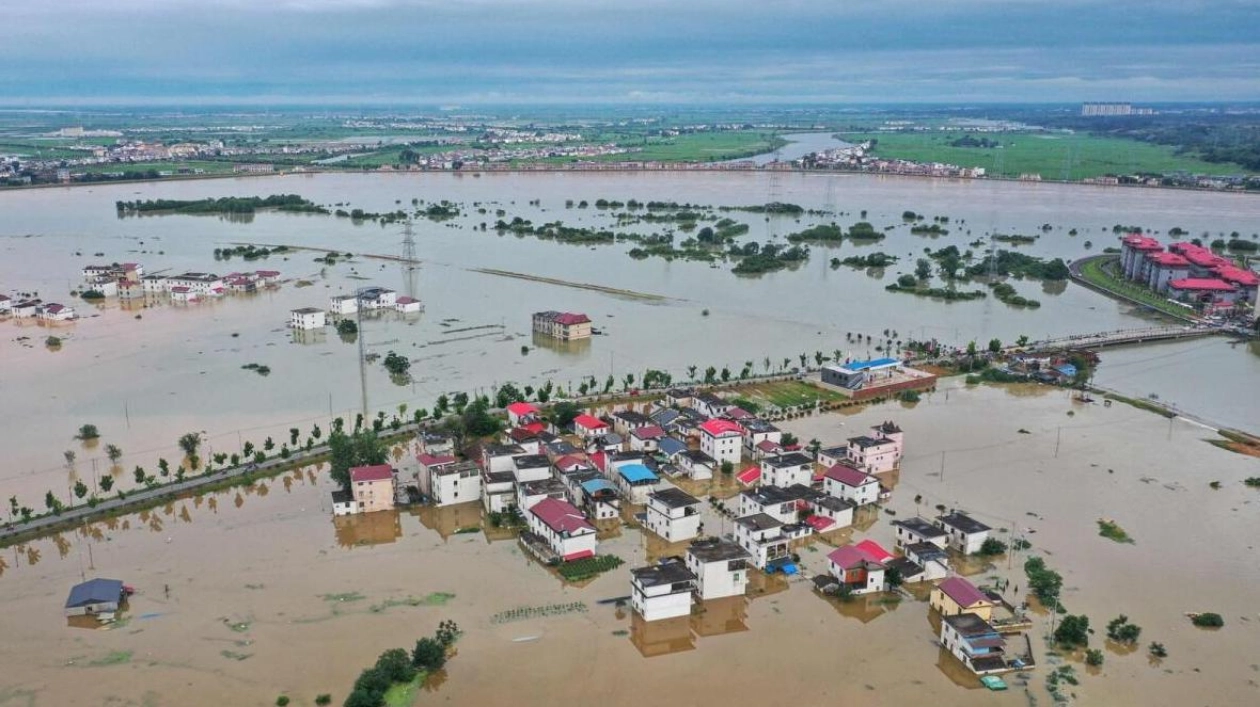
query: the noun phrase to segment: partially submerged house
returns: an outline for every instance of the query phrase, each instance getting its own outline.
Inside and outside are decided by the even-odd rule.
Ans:
[[[393,510],[395,506],[395,480],[393,470],[388,464],[375,465],[350,468],[351,491],[360,513]]]
[[[990,537],[991,527],[965,514],[958,512],[941,515],[936,520],[936,525],[945,533],[947,541],[949,547],[963,554],[974,554],[980,551],[982,544]]]
[[[1030,661],[1023,658],[1007,655],[1006,641],[988,621],[974,614],[960,614],[943,617],[941,624],[940,642],[943,647],[962,662],[964,666],[977,675],[986,675],[1030,668]]]
[[[700,500],[679,489],[669,487],[648,494],[645,524],[647,529],[671,543],[695,538],[700,534],[701,516],[699,510]]]
[[[962,577],[951,577],[941,581],[929,596],[929,606],[943,616],[954,616],[964,614],[972,614],[986,621],[990,620],[997,602]]]
[[[691,572],[681,558],[671,557],[649,566],[631,570],[632,583],[631,606],[645,621],[653,621],[690,615],[697,576]]]
[[[904,519],[893,521],[891,525],[895,528],[895,541],[898,548],[918,543],[930,543],[944,549],[946,541],[946,532],[924,519],[916,517],[912,517]]]
[[[775,456],[769,456],[763,459],[760,464],[762,472],[760,483],[767,485],[783,487],[791,486],[795,484],[808,485],[812,484],[814,469],[814,461],[808,456],[799,452],[793,452]]]
[[[696,577],[696,589],[700,599],[705,600],[744,595],[748,582],[748,567],[752,556],[742,547],[730,541],[716,538],[711,538],[692,542],[686,553],[686,565]]]
[[[887,553],[880,554],[873,549],[883,550],[878,545],[870,546],[860,544],[839,547],[827,556],[831,574],[842,588],[853,594],[862,594],[883,591],[885,587]]]
[[[533,505],[525,514],[530,531],[541,539],[550,548],[554,555],[564,561],[570,561],[594,556],[597,548],[596,529],[580,510],[567,501],[553,498],[546,498]]]
[[[76,585],[72,588],[64,606],[64,612],[67,617],[74,616],[109,614],[116,612],[127,594],[126,588],[122,581],[112,579],[96,578]]]
[[[846,464],[838,464],[828,469],[824,476],[824,491],[829,495],[851,501],[860,506],[868,505],[879,501],[880,485],[877,478]]]

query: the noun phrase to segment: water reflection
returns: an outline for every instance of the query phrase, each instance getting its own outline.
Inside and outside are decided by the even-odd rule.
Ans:
[[[327,334],[325,329],[316,329],[312,330],[306,329],[293,329],[291,333],[291,342],[300,345],[321,345],[327,343]]]
[[[943,647],[938,649],[938,658],[936,666],[940,672],[958,686],[969,689],[980,689],[982,685],[978,676],[965,666],[962,662]]]
[[[408,510],[409,514],[418,518],[422,526],[437,533],[446,542],[452,535],[480,533],[483,526],[484,508],[480,500],[464,503],[440,507],[426,505],[413,507]]]
[[[335,530],[335,538],[338,545],[347,548],[393,543],[402,535],[400,515],[398,511],[377,511],[377,512],[335,517],[332,520]]]
[[[561,354],[574,355],[589,354],[592,346],[593,337],[589,338],[567,341],[540,334],[535,332],[532,336],[532,347],[546,349]]]
[[[748,627],[746,623],[749,600],[742,595],[702,601],[693,610],[691,618],[691,628],[699,637],[710,637],[747,631]]]
[[[630,640],[643,656],[648,658],[688,651],[695,649],[695,638],[691,630],[691,617],[685,616],[649,622],[645,621],[639,614],[633,613],[631,619]]]
[[[903,598],[896,594],[884,592],[879,592],[846,598],[832,597],[815,590],[816,595],[827,601],[838,614],[847,619],[854,619],[863,624],[867,624],[884,615],[895,611],[903,602]]]

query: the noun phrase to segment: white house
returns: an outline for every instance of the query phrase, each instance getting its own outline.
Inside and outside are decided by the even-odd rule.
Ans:
[[[329,311],[333,316],[342,316],[356,313],[358,308],[357,304],[358,300],[355,295],[337,295],[330,298]]]
[[[708,392],[702,392],[693,396],[691,407],[707,417],[714,418],[721,416],[734,406],[719,396]]]
[[[12,309],[12,301],[10,297],[6,295],[0,295],[0,315],[10,314]]]
[[[631,607],[646,621],[652,621],[690,615],[696,577],[679,558],[667,558],[654,565],[631,570],[632,580]]]
[[[179,275],[165,277],[164,284],[167,290],[173,293],[176,288],[185,288],[189,291],[201,297],[213,297],[221,295],[226,289],[222,278],[212,273],[187,272]]]
[[[401,313],[408,314],[418,313],[423,311],[423,306],[420,300],[407,296],[401,296],[396,298],[395,309]]]
[[[431,497],[433,493],[433,473],[435,469],[455,464],[457,458],[448,454],[432,454],[425,452],[421,452],[416,455],[418,466],[415,476],[419,490],[425,495]]]
[[[847,451],[851,465],[866,472],[874,474],[893,470],[898,466],[903,455],[904,433],[896,424],[888,421],[872,427],[872,435],[855,437],[848,440]]]
[[[370,287],[359,291],[357,297],[359,303],[365,310],[390,309],[395,309],[397,305],[397,295],[395,291],[386,288],[376,287]]]
[[[512,427],[517,427],[536,419],[540,411],[536,406],[530,403],[522,401],[510,403],[506,408],[509,425]]]
[[[518,455],[513,458],[513,473],[517,483],[545,480],[551,476],[551,468],[550,461],[545,455],[531,454]]]
[[[291,310],[291,314],[289,324],[291,328],[302,330],[312,330],[325,328],[326,324],[326,313],[321,309],[309,307],[304,307]]]
[[[76,315],[72,307],[55,303],[46,303],[39,306],[37,312],[38,318],[44,321],[66,321],[73,320]]]
[[[760,464],[762,472],[760,482],[765,485],[785,487],[797,484],[809,486],[813,482],[814,464],[812,459],[807,455],[796,452],[786,454],[764,458]]]
[[[614,431],[623,436],[629,436],[633,431],[653,424],[653,421],[646,415],[632,410],[618,411],[612,415]]]
[[[826,532],[850,527],[853,523],[854,512],[856,505],[851,501],[828,495],[824,495],[813,501],[812,514],[805,521],[817,532]]]
[[[764,569],[768,563],[789,556],[789,538],[783,530],[784,524],[775,518],[763,513],[738,518],[734,521],[735,541],[750,554],[754,566]]]
[[[898,548],[918,543],[930,543],[940,548],[944,548],[946,544],[946,531],[921,518],[913,517],[891,522],[895,529],[895,541]]]
[[[356,515],[359,511],[358,505],[350,491],[342,490],[338,490],[331,493],[333,512],[334,516]]]
[[[920,579],[924,581],[933,581],[948,577],[952,569],[946,552],[937,545],[930,543],[916,543],[903,546],[902,550],[906,558],[921,568],[922,572]]]
[[[836,578],[839,583],[854,594],[863,594],[881,591],[884,589],[886,568],[883,562],[870,553],[857,546],[850,545],[838,548],[827,556],[831,574]]]
[[[198,301],[200,297],[198,293],[185,286],[176,286],[169,289],[169,296],[172,303],[186,304]]]
[[[576,416],[572,424],[576,434],[584,439],[589,439],[606,433],[610,431],[609,425],[598,418],[588,414],[581,414]]]
[[[526,454],[525,450],[518,445],[487,444],[482,449],[482,459],[483,467],[489,471],[498,472],[514,472],[516,468],[515,458]]]
[[[509,471],[492,471],[482,468],[482,496],[483,506],[487,513],[502,512],[515,505],[516,501],[515,488],[515,479],[513,473]]]
[[[678,408],[683,407],[689,407],[692,403],[695,394],[695,390],[691,388],[673,388],[666,391],[665,396],[665,404],[669,406]]]
[[[438,465],[430,469],[430,495],[434,504],[438,507],[481,500],[482,492],[482,476],[480,466],[471,460]]]
[[[878,479],[871,475],[844,464],[838,464],[829,468],[824,477],[824,490],[827,494],[851,501],[860,506],[871,504],[878,500],[880,492],[880,485]]]
[[[829,468],[839,464],[847,464],[849,461],[847,444],[819,449],[817,456],[817,463],[824,468]]]
[[[936,520],[936,524],[946,535],[948,546],[962,554],[969,555],[979,552],[984,542],[990,537],[991,527],[962,513],[955,512],[940,516]]]
[[[782,443],[782,431],[772,424],[763,420],[753,418],[739,421],[744,430],[743,444],[750,454],[754,454],[754,450],[764,443],[769,443],[776,446]]]
[[[569,561],[594,556],[597,548],[596,529],[576,507],[566,501],[553,498],[547,498],[540,501],[530,508],[526,514],[529,527],[534,534],[542,538],[556,555],[565,561]]]
[[[744,595],[748,582],[748,568],[751,555],[739,545],[726,540],[711,538],[692,542],[685,555],[687,566],[696,577],[696,589],[700,599],[705,600]]]
[[[577,491],[573,491],[572,495],[577,498],[580,506],[597,521],[617,519],[620,514],[620,498],[616,488],[611,482],[596,471],[591,470],[574,472],[570,475],[576,483]]]
[[[764,485],[741,492],[738,497],[737,515],[742,516],[761,514],[769,515],[784,524],[793,524],[797,522],[798,513],[808,509],[812,500],[821,494],[808,487],[800,484],[785,488]]]
[[[638,427],[629,433],[629,438],[630,448],[633,451],[652,452],[658,450],[659,440],[667,435],[660,426],[653,424],[646,425]]]
[[[984,619],[973,614],[966,613],[942,617],[940,639],[941,645],[977,675],[983,675],[1007,671],[1019,665],[1008,661],[1006,654],[1006,642],[999,632]]]
[[[10,311],[15,318],[32,318],[36,317],[42,304],[40,300],[36,299],[34,300],[20,300],[12,304]]]
[[[547,498],[568,501],[568,489],[562,481],[554,478],[547,478],[540,480],[518,483],[516,493],[517,499],[516,503],[518,508],[524,512],[537,503]]]
[[[701,434],[701,450],[714,459],[719,465],[726,461],[732,464],[739,464],[741,457],[741,445],[743,434],[743,429],[739,424],[729,420],[721,419],[711,419],[698,426]]]
[[[656,490],[660,482],[659,477],[645,465],[638,463],[619,464],[613,463],[615,470],[613,480],[627,502],[633,505],[640,505],[647,502],[649,494]]]
[[[700,450],[684,450],[675,456],[675,462],[692,480],[710,480],[716,471],[717,463],[711,456]]]
[[[649,493],[648,498],[645,524],[647,529],[671,543],[694,538],[699,535],[701,522],[698,499],[676,488],[671,487]]]

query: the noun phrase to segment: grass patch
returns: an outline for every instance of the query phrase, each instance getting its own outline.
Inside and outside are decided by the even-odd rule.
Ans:
[[[1219,614],[1210,612],[1196,614],[1191,616],[1191,621],[1196,627],[1205,628],[1218,628],[1223,627],[1224,623],[1223,619]]]
[[[329,602],[352,602],[364,600],[366,597],[359,592],[354,592],[327,594],[322,595],[322,599]]]
[[[1118,543],[1134,544],[1134,540],[1126,531],[1113,521],[1105,520],[1100,520],[1097,522],[1099,530],[1099,535]]]
[[[1150,144],[1122,138],[1096,136],[1083,133],[1046,135],[1031,133],[1005,133],[995,137],[1002,147],[983,148],[954,146],[949,144],[971,134],[961,131],[933,131],[910,133],[875,133],[841,134],[841,138],[850,142],[879,140],[873,152],[877,156],[924,162],[942,162],[967,167],[984,167],[991,176],[1015,177],[1033,172],[1045,179],[1060,180],[1064,178],[1075,180],[1106,175],[1132,174],[1138,172],[1163,174],[1180,170],[1205,174],[1242,173],[1249,171],[1234,164],[1211,163],[1189,156],[1176,154],[1174,147]]]
[[[234,622],[226,618],[221,621],[230,629],[235,632],[242,633],[246,632],[250,629],[252,622],[250,621],[246,621]]]
[[[373,613],[380,613],[390,608],[402,606],[417,607],[425,606],[430,607],[438,607],[443,606],[456,597],[455,593],[435,592],[422,597],[415,597],[409,596],[402,599],[389,599],[369,607],[369,611]]]
[[[228,650],[220,650],[220,655],[226,658],[238,661],[243,661],[253,656],[250,654],[240,653]]]
[[[130,663],[133,656],[133,651],[113,651],[101,658],[88,662],[87,665],[91,667],[105,667]]]
[[[1191,318],[1194,314],[1193,310],[1176,304],[1146,288],[1125,280],[1114,273],[1112,269],[1120,263],[1118,256],[1091,259],[1082,264],[1080,271],[1082,278],[1096,287],[1138,302],[1145,306],[1164,314],[1183,320]]]
[[[1136,408],[1157,414],[1166,418],[1173,418],[1178,416],[1173,412],[1155,402],[1139,399],[1130,398],[1116,394],[1109,393],[1104,395],[1104,398],[1124,403]]]
[[[420,689],[423,685],[427,677],[427,673],[419,672],[413,680],[403,683],[395,683],[385,692],[383,704],[387,707],[410,707],[414,703]]]
[[[811,405],[816,403],[843,402],[849,399],[835,391],[827,390],[803,381],[795,380],[784,380],[742,386],[737,390],[741,396],[757,400],[762,400],[772,405],[783,408]]]
[[[625,563],[622,559],[614,555],[606,555],[583,559],[561,564],[557,568],[558,573],[566,580],[572,582],[578,582],[595,577],[602,573],[616,568]]]
[[[496,613],[490,619],[491,624],[500,624],[535,618],[566,615],[574,613],[586,613],[589,607],[583,602],[574,602],[565,604],[554,604],[535,607],[521,607]]]

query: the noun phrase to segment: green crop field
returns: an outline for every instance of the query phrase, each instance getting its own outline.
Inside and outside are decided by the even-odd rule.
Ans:
[[[941,162],[967,167],[983,167],[993,176],[1015,177],[1027,173],[1040,174],[1043,179],[1063,180],[1066,167],[1069,181],[1112,174],[1187,172],[1213,174],[1240,174],[1249,172],[1235,164],[1205,162],[1194,157],[1175,155],[1172,147],[1150,144],[1119,138],[1101,137],[1080,133],[1071,134],[1007,133],[979,134],[956,131],[917,133],[842,133],[839,137],[850,142],[879,140],[873,152],[876,156],[923,162]],[[999,141],[1001,148],[956,147],[949,144],[965,135]]]
[[[801,381],[785,380],[742,386],[735,390],[740,396],[763,401],[779,407],[792,407],[802,405],[811,405],[817,402],[841,402],[848,399],[842,394]]]

